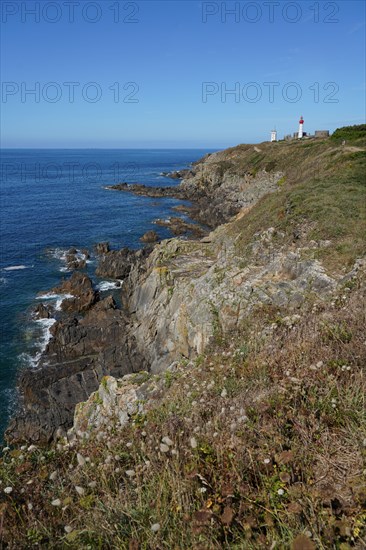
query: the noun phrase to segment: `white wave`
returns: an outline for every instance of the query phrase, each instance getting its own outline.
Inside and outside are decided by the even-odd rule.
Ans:
[[[56,319],[50,318],[52,319],[39,319],[35,321],[42,326],[43,333],[40,339],[39,344],[39,351],[34,358],[37,365],[39,361],[48,344],[52,337],[50,329],[56,323]]]
[[[65,295],[61,295],[57,300],[55,305],[55,309],[60,312],[62,304],[64,300],[69,299],[75,297],[71,294],[63,294]]]
[[[38,319],[33,322],[37,323],[41,328],[41,335],[36,345],[37,347],[37,352],[34,356],[26,353],[22,353],[18,358],[27,365],[33,368],[36,368],[48,344],[52,337],[51,331],[51,327],[56,323],[56,319],[50,318],[52,319]]]
[[[66,256],[67,250],[60,248],[56,248],[54,249],[49,249],[48,252],[51,256],[58,260],[62,260],[62,261],[66,260]]]
[[[42,294],[37,296],[36,299],[39,300],[53,300],[57,298],[58,296],[57,294],[50,292],[48,293]]]
[[[69,250],[70,249],[54,248],[56,249],[51,249],[49,252],[52,257],[64,263],[66,263]],[[90,263],[90,260],[87,259],[87,255],[82,252],[78,249],[74,255],[73,253],[73,255],[77,261],[81,261],[85,259],[86,263]],[[67,267],[67,266],[59,268],[61,272],[67,272],[71,270]]]
[[[96,286],[97,290],[101,291],[102,292],[114,289],[118,289],[122,287],[123,281],[102,281]]]
[[[61,309],[62,303],[65,299],[69,299],[75,297],[71,294],[66,293],[62,294],[57,294],[50,292],[52,293],[47,293],[37,296],[37,300],[50,301],[56,301],[55,306],[55,310],[60,311]]]
[[[3,271],[11,271],[22,270],[27,269],[32,267],[34,266],[17,265],[15,266],[11,266],[3,268]]]

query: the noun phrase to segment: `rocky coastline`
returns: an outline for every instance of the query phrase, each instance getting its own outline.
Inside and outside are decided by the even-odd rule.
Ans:
[[[71,249],[61,256],[71,274],[47,294],[38,295],[35,316],[51,337],[36,369],[24,370],[20,378],[21,407],[8,429],[8,446],[3,448],[0,463],[0,540],[6,548],[95,548],[233,548],[285,548],[314,550],[318,548],[365,548],[365,332],[366,254],[364,238],[366,141],[355,126],[355,146],[350,150],[336,140],[353,132],[351,128],[335,132],[336,139],[243,145],[208,156],[190,168],[180,183],[166,192],[201,198],[189,207],[205,220],[205,227],[186,217],[186,203],[175,209],[184,216],[157,221],[156,230],[142,235],[142,250],[112,250],[107,242],[97,243],[94,251]],[[172,238],[159,240],[159,223],[171,228]],[[105,280],[98,281],[89,267],[89,256],[97,258],[96,273]],[[194,236],[191,224],[203,231]]]
[[[243,171],[233,170],[232,154],[229,150],[206,156],[183,173],[184,179],[176,186],[155,188],[123,183],[109,187],[114,190],[152,197],[172,197],[188,201],[187,211],[194,222],[178,217],[155,222],[170,227],[173,234],[182,236],[157,243],[154,235],[146,236],[147,245],[137,251],[126,249],[110,250],[108,242],[95,245],[98,261],[96,276],[114,280],[121,288],[101,295],[84,269],[89,252],[71,249],[67,255],[67,266],[74,271],[70,278],[51,291],[65,296],[57,319],[50,329],[52,336],[36,368],[22,371],[18,381],[20,401],[17,414],[12,418],[6,433],[7,442],[31,441],[39,444],[44,444],[66,433],[72,425],[75,407],[97,389],[103,377],[107,375],[119,378],[127,374],[142,371],[162,372],[179,358],[190,359],[201,353],[218,334],[234,330],[253,307],[259,303],[298,308],[304,299],[304,291],[333,289],[336,283],[316,261],[308,262],[301,258],[301,254],[290,247],[279,249],[275,246],[276,232],[272,229],[257,235],[252,247],[252,262],[244,267],[236,249],[236,238],[230,235],[231,224],[242,217],[264,196],[278,191],[284,172],[277,169],[275,164],[252,167],[249,161]],[[38,304],[37,316],[51,317],[52,313],[45,304]],[[208,235],[207,227],[214,231]],[[185,211],[184,205],[177,208]]]
[[[108,243],[98,243],[95,249],[98,260],[95,276],[113,280],[122,286],[117,304],[111,293],[102,297],[85,271],[86,262],[90,255],[87,250],[70,249],[66,254],[65,260],[67,268],[72,271],[72,276],[50,292],[64,297],[56,321],[50,328],[51,338],[36,368],[22,370],[18,380],[19,406],[6,431],[6,439],[12,443],[25,440],[40,443],[46,443],[65,433],[72,424],[75,406],[96,390],[103,376],[108,375],[119,377],[129,373],[167,367],[166,357],[172,357],[177,352],[189,356],[193,351],[187,343],[178,346],[179,352],[172,343],[165,342],[163,317],[158,322],[154,312],[149,322],[157,340],[146,333],[149,342],[145,341],[145,335],[139,328],[144,308],[151,298],[150,291],[145,289],[144,283],[148,272],[155,269],[160,260],[155,257],[150,258],[158,240],[157,235],[152,232],[140,238],[146,245],[137,251],[127,249],[111,250]],[[109,188],[155,198],[172,197],[190,202],[176,208],[181,213],[189,215],[189,219],[175,216],[167,220],[156,220],[157,225],[168,227],[173,235],[193,239],[203,239],[208,231],[227,221],[241,209],[243,205],[256,200],[263,194],[275,188],[265,172],[256,182],[248,175],[244,184],[236,178],[223,180],[215,164],[207,167],[206,162],[216,157],[210,154],[189,169],[165,175],[171,179],[182,180],[177,186],[157,188],[123,183]],[[39,303],[34,314],[39,318],[52,318],[54,313],[46,303]],[[137,297],[141,291],[148,294]],[[257,188],[257,196],[252,192]]]

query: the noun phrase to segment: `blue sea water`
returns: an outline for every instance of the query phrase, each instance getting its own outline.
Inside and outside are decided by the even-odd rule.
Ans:
[[[16,378],[20,368],[34,368],[34,357],[40,350],[45,337],[45,327],[29,321],[29,312],[37,301],[37,293],[53,288],[66,275],[62,254],[71,247],[92,249],[96,242],[109,241],[114,249],[125,246],[136,248],[141,247],[140,236],[150,229],[155,229],[162,238],[169,237],[168,230],[152,224],[155,218],[165,218],[172,214],[171,208],[181,201],[166,198],[156,200],[108,190],[104,186],[125,181],[129,183],[141,183],[154,186],[175,185],[175,181],[163,177],[161,173],[184,168],[210,151],[208,150],[8,150],[1,150],[0,226],[1,230],[0,257],[0,302],[1,306],[0,327],[1,346],[0,359],[0,440],[16,401]],[[87,270],[92,276],[95,265],[93,256]]]

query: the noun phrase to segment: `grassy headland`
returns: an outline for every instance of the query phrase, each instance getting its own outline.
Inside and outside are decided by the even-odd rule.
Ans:
[[[29,445],[4,451],[0,464],[0,539],[4,548],[21,548],[222,549],[363,549],[366,544],[366,518],[365,461],[366,457],[365,300],[366,280],[365,235],[365,127],[339,129],[327,140],[237,146],[222,153],[214,170],[241,176],[276,171],[283,173],[276,192],[263,196],[253,207],[218,229],[218,241],[232,242],[238,268],[245,278],[246,268],[254,262],[253,242],[271,228],[273,250],[300,251],[303,261],[319,261],[337,282],[332,292],[308,293],[297,309],[259,302],[231,332],[221,330],[219,310],[210,345],[193,362],[178,356],[175,367],[161,374],[142,373],[127,379],[130,385],[147,395],[131,413],[129,421],[120,425],[118,407],[106,413],[103,395],[108,397],[109,378],[104,379],[100,388],[78,412],[80,427],[72,439],[42,449]],[[183,246],[185,255],[201,246],[208,246],[194,241]],[[103,428],[96,428],[91,419],[99,415],[107,418]],[[225,281],[226,272],[215,274]]]

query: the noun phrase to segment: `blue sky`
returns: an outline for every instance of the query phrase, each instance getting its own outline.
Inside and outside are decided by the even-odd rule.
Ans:
[[[1,146],[6,147],[55,147],[66,148],[89,147],[197,147],[220,148],[246,142],[259,142],[269,139],[269,133],[275,125],[280,137],[297,129],[299,115],[305,116],[305,130],[328,129],[333,130],[339,126],[365,122],[365,3],[360,1],[317,2],[313,1],[201,2],[194,0],[139,1],[135,2],[107,0],[90,2],[2,1],[2,47]],[[74,90],[74,102],[69,101]],[[234,9],[235,14],[224,13]]]

